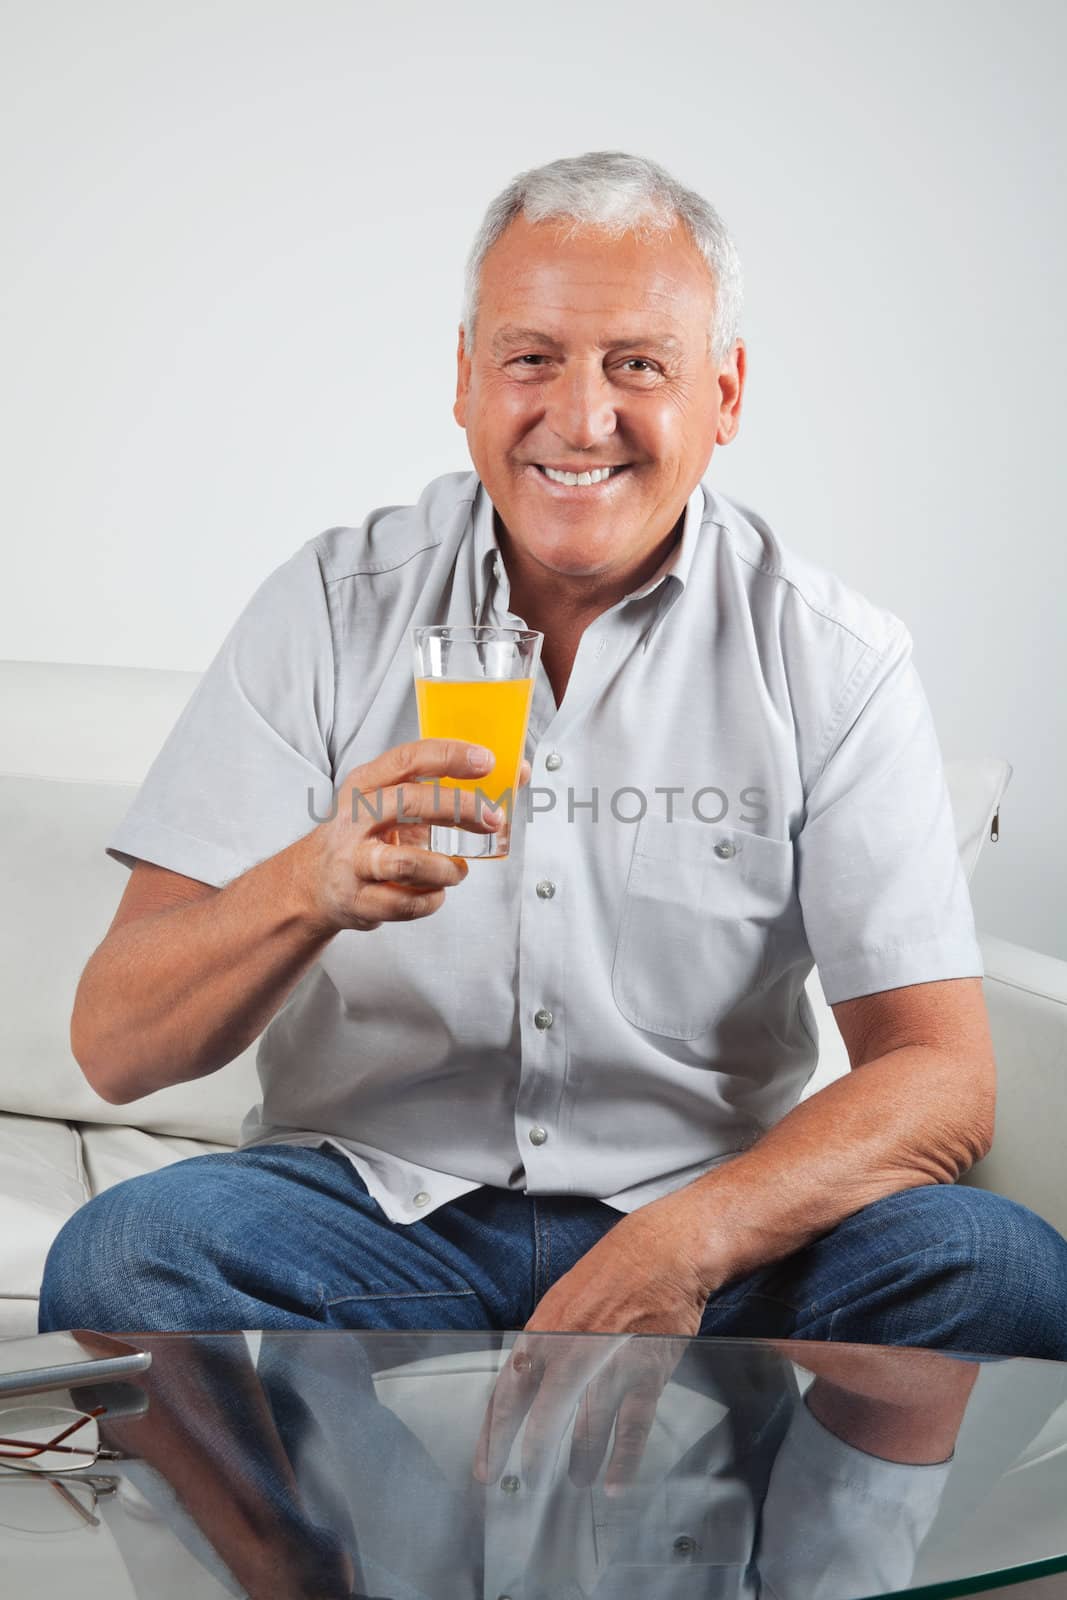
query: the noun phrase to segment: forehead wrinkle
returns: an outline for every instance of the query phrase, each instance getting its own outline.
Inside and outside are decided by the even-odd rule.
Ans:
[[[639,313],[641,307],[659,303],[670,306],[692,294],[696,287],[691,275],[661,265],[636,280],[631,276],[612,277],[602,262],[575,264],[552,261],[545,262],[499,263],[497,271],[486,275],[482,282],[485,303],[506,303],[510,300],[538,302],[543,295],[546,310],[566,308],[572,295],[595,291],[599,303],[597,308],[605,313],[628,310]]]
[[[654,348],[670,354],[680,354],[684,348],[684,342],[670,332],[628,334],[621,337],[599,337],[594,342],[598,349],[606,351],[637,347]],[[491,342],[493,353],[499,354],[515,345],[527,342],[535,342],[562,348],[562,341],[548,331],[508,324],[497,331]]]

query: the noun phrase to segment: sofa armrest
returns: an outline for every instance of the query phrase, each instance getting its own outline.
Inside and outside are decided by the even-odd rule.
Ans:
[[[994,1143],[989,1155],[964,1176],[963,1182],[997,1192],[1032,1209],[1067,1236],[1067,1185],[1064,1181],[1063,1144],[1067,1120],[1067,962],[992,936],[980,935],[985,969],[984,990],[998,1070],[998,1095]]]

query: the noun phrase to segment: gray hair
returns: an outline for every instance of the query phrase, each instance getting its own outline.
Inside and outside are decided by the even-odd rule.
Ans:
[[[742,279],[739,255],[722,219],[712,205],[649,159],[615,151],[600,151],[563,159],[520,173],[490,204],[467,259],[462,323],[468,351],[473,345],[479,302],[480,277],[486,254],[521,212],[532,223],[548,220],[571,221],[563,236],[567,239],[583,227],[600,228],[616,239],[629,231],[643,239],[668,230],[681,220],[707,264],[716,289],[716,303],[709,335],[709,354],[717,366],[723,364],[735,341],[742,304]]]

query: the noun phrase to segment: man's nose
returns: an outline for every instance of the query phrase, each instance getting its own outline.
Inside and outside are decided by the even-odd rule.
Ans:
[[[573,365],[550,385],[547,422],[554,432],[564,443],[577,450],[590,448],[612,435],[616,429],[615,398],[611,385],[600,366]]]

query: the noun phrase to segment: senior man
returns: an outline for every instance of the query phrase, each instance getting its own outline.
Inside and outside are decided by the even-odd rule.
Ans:
[[[714,449],[737,435],[746,373],[736,252],[715,209],[649,161],[604,151],[521,174],[491,205],[469,260],[454,409],[476,470],[434,479],[413,506],[390,506],[308,541],[258,588],[197,687],[108,848],[133,870],[111,928],[81,977],[72,1023],[72,1047],[91,1085],[117,1105],[224,1068],[258,1035],[263,1102],[248,1113],[238,1151],[197,1157],[111,1187],[67,1222],[46,1263],[39,1326],[111,1329],[428,1328],[757,1335],[1067,1357],[1067,1241],[1025,1207],[954,1183],[993,1139],[995,1068],[981,987],[982,965],[932,722],[902,622],[786,547],[763,520],[702,482]],[[531,805],[516,807],[511,855],[466,867],[352,796],[377,789],[427,822],[451,818],[450,796],[424,780],[487,770],[474,748],[418,738],[409,642],[411,626],[433,622],[520,624],[545,634],[527,741]],[[818,1055],[803,985],[814,961],[849,1051],[852,1073],[797,1104]],[[473,831],[499,825],[469,797],[461,821]]]

